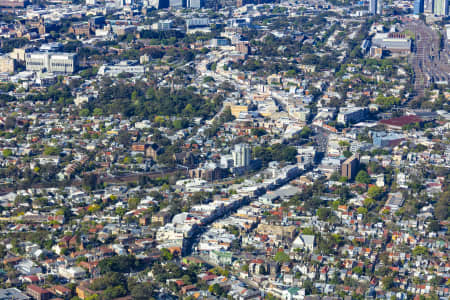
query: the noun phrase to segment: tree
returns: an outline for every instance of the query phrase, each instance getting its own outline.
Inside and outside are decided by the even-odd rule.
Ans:
[[[320,220],[324,221],[328,219],[332,214],[332,213],[331,209],[327,208],[324,208],[322,207],[317,209],[317,216],[318,216]]]
[[[303,283],[303,287],[305,290],[305,294],[308,295],[312,294],[314,287],[313,283],[310,279],[306,279]]]
[[[369,184],[371,181],[371,179],[367,172],[363,170],[362,170],[360,171],[359,171],[355,178],[356,182],[362,183],[365,184]]]
[[[138,262],[134,256],[130,255],[124,256],[126,255],[119,255],[121,256],[116,256],[109,258],[104,259],[100,261],[98,265],[101,273],[104,274],[110,272],[128,273],[130,272],[137,267],[138,267]]]
[[[224,291],[223,289],[219,284],[215,283],[216,284],[211,285],[208,289],[209,292],[217,296],[220,296]]]
[[[87,191],[91,191],[96,189],[97,188],[98,180],[98,175],[94,173],[88,173],[90,174],[85,174],[82,179],[82,187]]]
[[[260,137],[267,134],[267,131],[265,129],[259,128],[254,128],[251,130],[251,134],[255,136]]]
[[[368,213],[368,212],[367,208],[363,207],[358,207],[357,210],[358,214],[362,214],[364,215]]]
[[[152,298],[153,292],[153,286],[149,283],[140,283],[142,284],[138,284],[131,289],[131,296],[133,300],[148,300]]]
[[[437,232],[439,231],[441,226],[440,225],[439,221],[435,220],[432,220],[428,225],[428,230],[432,232]]]
[[[384,290],[388,290],[392,288],[394,285],[394,281],[392,277],[390,276],[385,276],[385,278],[384,276],[382,280],[383,288]]]
[[[125,130],[120,130],[118,136],[118,143],[124,145],[125,147],[129,146],[131,142],[131,138],[129,132]]]
[[[16,124],[16,118],[12,116],[8,116],[5,120],[4,123],[4,127],[7,129],[11,129],[15,128]]]
[[[140,199],[135,197],[131,198],[129,198],[127,204],[128,202],[128,208],[132,210],[136,209],[140,202]]]
[[[173,259],[173,255],[168,249],[164,248],[162,249],[161,250],[161,256],[164,260],[169,261]]]
[[[428,248],[424,246],[416,246],[413,250],[412,252],[414,256],[424,256],[428,254]]]
[[[380,187],[375,186],[371,186],[368,190],[368,191],[367,195],[371,198],[376,200],[380,200],[381,197],[383,193],[383,189]]]
[[[286,263],[290,261],[290,259],[288,255],[283,251],[278,251],[275,256],[274,258],[276,262],[281,263]]]
[[[435,214],[437,219],[440,220],[446,220],[450,214],[450,191],[445,191],[447,192],[442,193],[435,205]]]
[[[4,149],[2,153],[4,157],[8,157],[12,155],[13,153],[11,149]]]

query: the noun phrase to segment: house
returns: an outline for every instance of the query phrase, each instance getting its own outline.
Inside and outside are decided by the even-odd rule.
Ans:
[[[291,251],[293,251],[296,249],[306,249],[311,252],[313,252],[314,248],[315,236],[313,235],[305,235],[301,234],[293,241]]]
[[[156,160],[158,156],[164,152],[163,149],[156,144],[155,143],[151,143],[153,144],[146,145],[145,152],[145,156],[148,157],[153,158],[151,159]]]
[[[210,259],[215,263],[219,265],[230,265],[232,262],[232,252],[228,251],[226,251],[220,250],[222,251],[212,250],[214,251],[210,251]]]
[[[64,298],[70,298],[72,291],[68,288],[62,285],[55,285],[57,286],[53,286],[51,289],[54,295],[60,296]]]
[[[25,275],[31,275],[35,274],[40,273],[42,272],[42,268],[38,266],[33,262],[32,261],[27,259],[22,261],[18,264],[17,264],[15,268],[22,274]]]

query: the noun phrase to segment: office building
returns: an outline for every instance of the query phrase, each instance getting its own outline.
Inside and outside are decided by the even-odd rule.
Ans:
[[[169,0],[169,6],[172,8],[182,8],[186,7],[186,0]]]
[[[354,123],[362,121],[367,118],[369,109],[365,107],[341,107],[337,119],[338,122],[343,124]]]
[[[156,23],[152,24],[152,29],[155,30],[162,31],[171,30],[173,25],[173,21],[171,20],[161,20]]]
[[[418,15],[419,14],[423,13],[424,11],[424,0],[415,0],[414,3],[414,14]]]
[[[26,63],[26,69],[30,71],[42,72],[63,73],[72,73],[77,70],[78,64],[77,55],[74,53],[51,53],[33,52],[26,55],[25,59]]]
[[[434,15],[441,16],[448,16],[449,14],[449,0],[434,0],[433,11]]]
[[[199,9],[203,7],[204,5],[203,0],[187,0],[187,7],[190,8]]]
[[[248,167],[250,164],[251,153],[250,146],[247,144],[237,144],[234,149],[232,153],[234,163],[234,167]]]
[[[346,160],[344,162],[341,167],[341,176],[343,176],[350,180],[354,178],[356,175],[357,170],[359,162],[357,156],[354,155],[352,156]]]

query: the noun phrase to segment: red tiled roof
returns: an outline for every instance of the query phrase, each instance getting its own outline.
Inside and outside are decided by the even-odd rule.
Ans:
[[[40,287],[36,285],[30,284],[32,285],[28,285],[27,289],[28,289],[40,294],[44,294],[49,293],[49,291]]]
[[[412,124],[410,123],[422,122],[423,120],[419,117],[412,115],[408,116],[403,116],[386,120],[383,120],[379,121],[379,123],[390,126],[394,126],[401,127],[405,125]]]

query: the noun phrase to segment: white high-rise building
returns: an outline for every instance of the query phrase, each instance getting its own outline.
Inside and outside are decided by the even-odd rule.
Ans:
[[[373,15],[377,14],[381,15],[382,13],[383,4],[383,0],[370,0],[369,3],[369,13]]]
[[[251,153],[250,146],[247,144],[236,144],[232,153],[234,163],[234,167],[247,167],[250,165]]]
[[[447,0],[434,0],[433,11],[434,14],[438,16],[448,16],[449,14],[449,1]]]
[[[187,0],[187,7],[190,8],[198,9],[203,7],[203,1],[201,0]]]

